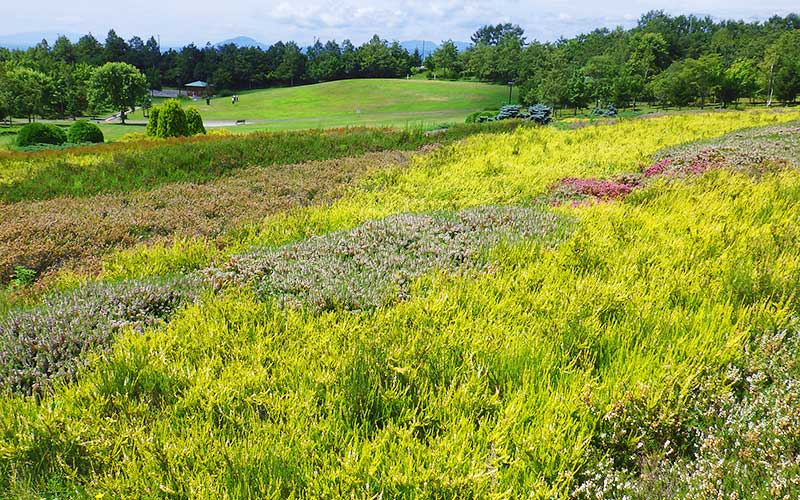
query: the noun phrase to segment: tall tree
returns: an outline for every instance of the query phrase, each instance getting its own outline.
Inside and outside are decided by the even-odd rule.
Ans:
[[[106,106],[120,111],[120,117],[123,124],[125,123],[125,114],[131,109],[138,105],[147,94],[147,81],[144,75],[135,67],[126,63],[110,62],[94,70],[90,82],[90,99],[93,107]]]
[[[104,52],[105,62],[125,62],[127,57],[128,50],[129,48],[125,40],[120,37],[116,34],[115,30],[111,29],[108,33],[106,38]]]
[[[30,123],[35,115],[41,116],[45,113],[50,88],[52,84],[51,79],[43,73],[26,67],[13,68],[6,76],[7,95],[11,97],[10,103],[11,113],[20,116],[25,116]]]
[[[498,45],[502,39],[508,36],[519,38],[524,42],[524,30],[518,25],[507,23],[494,25],[485,25],[478,29],[471,37],[471,41],[476,45],[482,44],[487,45]]]

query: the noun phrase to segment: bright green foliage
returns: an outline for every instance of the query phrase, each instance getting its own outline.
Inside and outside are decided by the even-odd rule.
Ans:
[[[149,114],[146,129],[146,134],[152,137],[156,137],[158,133],[158,128],[159,116],[161,108],[160,106],[154,106],[149,110]]]
[[[3,92],[6,96],[11,116],[21,116],[30,119],[34,116],[44,114],[47,103],[47,95],[53,80],[43,73],[26,67],[19,67],[10,70],[5,77],[3,83]]]
[[[189,135],[205,134],[206,132],[201,115],[197,109],[189,106],[186,110],[187,131]]]
[[[65,131],[57,126],[52,124],[36,123],[31,123],[21,128],[17,136],[16,144],[21,147],[39,144],[46,144],[57,145],[64,144],[67,140],[67,135]]]
[[[158,114],[156,136],[163,138],[184,136],[188,135],[187,120],[186,114],[178,100],[171,99],[164,102]]]
[[[147,81],[145,77],[136,67],[126,63],[118,62],[110,62],[94,70],[90,82],[90,100],[95,107],[107,106],[120,111],[120,113],[126,113],[140,103],[147,93]]]
[[[90,122],[83,120],[78,120],[69,129],[67,135],[69,142],[77,144],[80,143],[101,143],[105,140],[102,132],[98,126]]]
[[[449,143],[473,134],[509,132],[518,125],[511,123],[497,123],[489,126],[463,125],[450,127],[443,134],[428,135],[419,129],[408,130],[359,128],[328,131],[312,130],[292,132],[259,133],[242,136],[225,136],[189,138],[164,144],[156,141],[117,144],[95,149],[83,149],[75,154],[71,152],[31,154],[0,154],[0,199],[8,202],[49,198],[66,195],[84,197],[107,191],[126,191],[151,188],[165,183],[182,181],[201,182],[211,180],[229,171],[250,166],[267,166],[354,156],[369,152],[393,150],[414,150],[424,145]]]

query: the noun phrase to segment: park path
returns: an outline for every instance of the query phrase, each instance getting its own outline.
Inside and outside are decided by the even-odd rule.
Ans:
[[[275,119],[217,120],[203,120],[204,126],[208,128],[231,127],[239,125],[264,124],[298,122],[309,122],[353,118],[371,118],[384,116],[389,117],[397,117],[401,116],[414,117],[432,117],[446,113],[469,113],[475,111],[474,109],[449,109],[445,110],[415,111],[380,112],[374,113],[368,113],[358,112],[354,114],[346,114],[309,117],[285,118]],[[147,120],[127,120],[126,123],[133,125],[146,125]],[[102,120],[107,123],[111,123],[119,120],[119,113]]]

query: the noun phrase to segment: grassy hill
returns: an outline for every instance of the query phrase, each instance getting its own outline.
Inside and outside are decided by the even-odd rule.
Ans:
[[[192,103],[201,113],[205,120],[234,121],[239,120],[258,121],[258,129],[294,129],[356,125],[399,126],[453,122],[462,122],[469,112],[498,107],[508,101],[508,88],[503,86],[471,82],[386,79],[357,79],[286,88],[264,89],[239,93],[239,102],[233,106],[230,97],[214,98],[208,106],[204,100]],[[141,115],[137,113],[130,118],[141,119]]]

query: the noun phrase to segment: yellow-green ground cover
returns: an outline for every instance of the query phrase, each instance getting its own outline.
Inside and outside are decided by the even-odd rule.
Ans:
[[[727,436],[693,432],[704,411],[733,397],[746,402],[754,383],[741,373],[779,373],[775,367],[753,367],[745,353],[751,343],[767,338],[758,353],[783,352],[780,333],[795,331],[800,285],[800,172],[790,168],[765,169],[758,177],[720,168],[683,179],[656,179],[619,201],[549,208],[540,205],[553,185],[565,177],[608,177],[649,167],[657,150],[739,129],[799,119],[799,113],[728,112],[670,116],[565,131],[543,128],[474,136],[413,160],[410,166],[375,172],[330,206],[296,209],[230,232],[226,244],[192,240],[119,252],[105,261],[104,279],[139,278],[226,264],[232,255],[296,241],[400,213],[456,210],[486,205],[524,205],[560,215],[562,237],[556,242],[533,239],[502,242],[483,255],[484,265],[461,272],[432,271],[414,279],[404,300],[360,312],[331,307],[323,311],[287,306],[244,285],[207,291],[160,326],[121,330],[109,350],[82,354],[90,360],[74,383],[59,382],[37,397],[8,393],[0,398],[0,490],[6,497],[219,498],[614,498],[623,496],[776,498],[797,493],[799,428],[790,417],[782,434],[765,430],[747,442],[783,439],[782,452],[749,460],[707,440],[710,436],[724,443]],[[694,466],[693,456],[720,449],[719,467]],[[733,421],[733,410],[721,413],[717,425]],[[695,468],[685,472],[662,465],[685,463]],[[64,276],[64,283],[80,281],[80,276]]]

